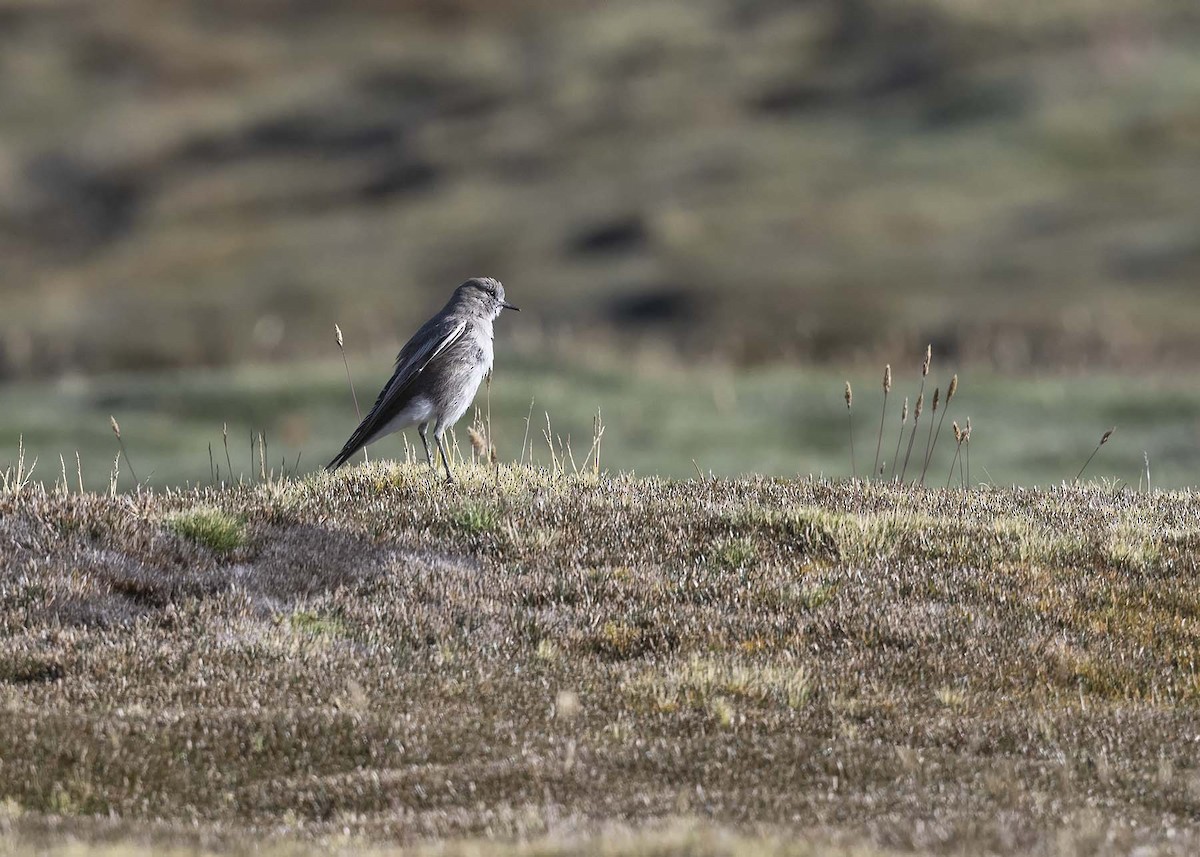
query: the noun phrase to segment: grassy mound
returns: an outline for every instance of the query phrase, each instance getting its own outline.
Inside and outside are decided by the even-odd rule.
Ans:
[[[462,484],[445,487],[422,467],[373,464],[335,475],[247,488],[111,497],[48,494],[33,487],[0,497],[0,790],[5,828],[33,838],[71,833],[232,842],[251,833],[367,841],[552,836],[549,853],[589,853],[596,840],[568,847],[562,837],[694,819],[747,834],[768,830],[815,843],[842,836],[874,848],[1055,853],[1067,843],[1194,849],[1187,826],[1200,810],[1200,765],[1197,760],[1200,495],[1102,490],[918,492],[885,486],[763,480],[687,482],[555,476],[523,468],[464,469]],[[198,519],[233,527],[237,540],[215,542],[180,527]],[[646,844],[655,853],[727,853],[720,847]]]

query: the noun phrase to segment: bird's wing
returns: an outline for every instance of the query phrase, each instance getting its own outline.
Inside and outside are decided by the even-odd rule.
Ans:
[[[364,446],[374,440],[377,435],[408,403],[408,389],[435,358],[463,337],[468,329],[468,321],[452,317],[430,319],[403,348],[397,358],[395,372],[381,392],[371,410],[356,429],[337,456],[327,466],[328,470],[336,469]]]

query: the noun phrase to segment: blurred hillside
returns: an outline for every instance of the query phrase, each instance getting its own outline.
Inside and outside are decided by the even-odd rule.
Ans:
[[[0,0],[0,376],[196,365],[329,353],[334,320],[357,348],[392,346],[468,275],[498,275],[526,311],[514,336],[633,338],[744,361],[795,358],[842,361],[908,352],[929,339],[941,355],[1005,368],[1158,365],[1200,360],[1200,198],[1200,7],[1190,0],[1067,0],[994,3],[983,0],[610,0],[600,3],[445,0],[335,3],[316,0]]]

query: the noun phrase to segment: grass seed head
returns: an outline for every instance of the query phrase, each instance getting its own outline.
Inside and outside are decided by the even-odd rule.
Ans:
[[[340,348],[344,348],[344,341],[342,332],[339,325],[335,324],[335,334],[337,343]]]
[[[949,385],[946,401],[947,405],[948,405],[955,395],[958,387],[958,375],[954,374]]]
[[[487,445],[482,433],[473,426],[468,428],[468,434],[472,447],[476,454],[486,460],[488,459],[487,452]]]
[[[961,444],[962,440],[962,431],[957,421],[953,421],[952,424],[953,433],[957,443]]]
[[[918,397],[915,407],[914,416],[918,420],[923,411],[924,395],[922,392]]]
[[[885,395],[889,393],[892,387],[892,370],[890,364],[886,364],[883,380],[883,390]]]
[[[114,416],[110,415],[110,424],[115,436],[119,441],[121,438],[121,434],[119,425]]]
[[[850,381],[845,382],[844,396],[845,402],[848,409],[852,408],[852,400],[853,396]]]
[[[932,410],[935,414],[939,406],[940,396],[940,388],[935,388],[935,390],[932,402]]]
[[[909,409],[909,401],[908,397],[905,397],[902,409],[902,425],[906,423],[907,421]]]
[[[1107,443],[1116,430],[1115,426],[1111,428],[1104,433],[1100,441],[1101,446]]]
[[[922,368],[922,377],[928,376],[930,370],[932,351],[930,343],[927,347]]]

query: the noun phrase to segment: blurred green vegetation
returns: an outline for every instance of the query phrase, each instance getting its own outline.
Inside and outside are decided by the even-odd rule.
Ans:
[[[849,476],[850,468],[842,374],[809,368],[734,370],[722,363],[684,368],[652,357],[580,359],[552,355],[504,357],[503,346],[490,397],[495,443],[502,461],[520,460],[527,415],[533,414],[527,437],[538,464],[550,461],[544,434],[548,412],[554,438],[569,441],[580,467],[591,445],[593,416],[599,409],[603,419],[602,465],[609,470],[688,477],[698,468],[719,475],[747,474]],[[266,433],[268,469],[303,472],[325,465],[357,423],[340,360],[295,365],[79,378],[52,385],[21,383],[0,387],[0,467],[15,462],[19,436],[24,435],[27,464],[37,456],[36,478],[50,483],[60,478],[59,454],[67,461],[68,481],[76,487],[75,450],[80,451],[86,488],[105,490],[117,445],[107,418],[115,416],[139,477],[157,486],[211,481],[209,444],[215,467],[228,474],[221,425],[228,424],[230,459],[235,475],[258,479],[259,452],[251,453],[251,434]],[[954,447],[950,421],[972,419],[971,461],[973,482],[1048,486],[1072,479],[1107,428],[1118,430],[1086,472],[1089,479],[1109,479],[1137,488],[1149,454],[1153,486],[1175,488],[1200,484],[1200,391],[1188,379],[1170,375],[1020,379],[964,372],[930,468],[929,485],[945,486]],[[881,400],[879,373],[854,372],[854,421],[858,474],[864,476],[874,458]],[[890,463],[894,452],[902,399],[917,396],[919,365],[906,372],[897,368],[881,456]],[[382,355],[352,363],[360,403],[365,411],[390,372],[390,360]],[[936,355],[908,476],[916,476],[926,443],[933,387],[945,387],[951,370],[939,371]],[[405,441],[397,434],[368,448],[372,457],[403,458]],[[468,457],[467,418],[456,428],[460,449]],[[121,487],[131,487],[128,467],[122,464]],[[488,396],[482,389],[475,403],[484,413]],[[416,433],[408,432],[409,442],[420,448]]]
[[[376,347],[413,328],[467,275],[498,275],[527,312],[522,336],[563,331],[599,340],[634,339],[744,363],[805,358],[836,365],[933,341],[941,353],[995,369],[1138,369],[1200,360],[1200,228],[1196,227],[1195,168],[1200,150],[1200,6],[1176,0],[987,3],[979,0],[816,0],[800,4],[763,0],[616,0],[595,4],[517,0],[329,4],[136,0],[90,3],[0,1],[0,374],[17,377],[307,358],[322,354],[331,322],[360,327]]]
[[[98,4],[0,0],[0,380],[0,453],[11,458],[23,433],[45,479],[79,449],[87,486],[105,487],[115,448],[106,417],[118,417],[138,473],[156,485],[210,479],[209,454],[227,472],[220,425],[228,422],[233,472],[251,474],[250,433],[266,432],[270,469],[310,469],[328,459],[354,424],[330,340],[334,321],[347,329],[365,408],[387,373],[388,353],[468,275],[498,275],[525,313],[505,330],[493,407],[501,457],[518,458],[530,396],[536,398],[530,434],[541,451],[545,411],[579,455],[587,449],[595,409],[606,415],[605,464],[646,473],[769,473],[848,473],[840,367],[874,366],[932,341],[938,358],[965,368],[954,416],[973,416],[973,476],[998,483],[1049,484],[1071,476],[1107,426],[1120,428],[1088,473],[1137,483],[1145,451],[1158,486],[1197,484],[1197,394],[1172,370],[1200,363],[1200,242],[1193,181],[1200,148],[1200,6],[1168,0],[993,4],[971,0],[816,0],[804,4],[761,0],[615,0],[601,4],[515,0],[336,4],[119,0]],[[854,367],[860,468],[874,457],[873,373]],[[618,367],[610,355],[623,349],[652,357]],[[379,454],[398,455],[399,439],[380,444]]]

